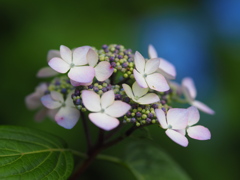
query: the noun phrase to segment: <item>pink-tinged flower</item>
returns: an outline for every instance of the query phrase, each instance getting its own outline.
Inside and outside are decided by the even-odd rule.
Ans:
[[[166,80],[163,75],[158,72],[157,71],[160,63],[160,59],[156,58],[148,60],[145,60],[143,56],[138,52],[136,52],[134,57],[134,61],[136,69],[134,69],[134,76],[136,80],[140,87],[144,88],[148,88],[161,92],[169,90],[169,86]]]
[[[55,121],[61,126],[67,129],[70,129],[74,127],[78,120],[80,116],[80,112],[76,109],[71,97],[71,93],[69,93],[69,94],[65,101],[64,100],[63,95],[55,91],[51,91],[50,94],[44,95],[41,99],[42,104],[49,109],[57,109],[57,113],[55,115]]]
[[[150,88],[142,88],[136,83],[138,82],[134,82],[132,86],[132,90],[131,87],[129,85],[125,84],[122,85],[124,90],[129,98],[130,98],[134,101],[140,104],[149,104],[153,103],[158,102],[160,101],[159,97],[154,93],[148,93],[149,89]]]
[[[185,147],[188,145],[188,140],[181,132],[181,130],[185,129],[187,127],[188,119],[188,111],[187,109],[173,108],[169,110],[168,109],[167,116],[165,114],[163,110],[161,109],[155,109],[155,111],[157,118],[163,129],[167,129],[165,133],[166,133],[168,137],[178,144]]]
[[[37,77],[42,78],[50,77],[54,76],[58,74],[58,72],[57,72],[51,68],[49,67],[44,67],[40,69],[37,73]],[[47,58],[47,62],[50,62],[48,61],[55,57],[60,57],[60,51],[56,50],[50,50],[48,53]]]
[[[162,58],[160,58],[159,57],[160,61],[158,72],[159,72],[164,75],[167,79],[175,79],[176,75],[176,70],[174,65]],[[152,59],[154,58],[158,58],[158,56],[158,55],[155,49],[152,45],[149,45],[148,50],[149,57]]]
[[[40,85],[36,87],[35,92],[32,93],[27,96],[26,95],[25,101],[27,108],[31,110],[39,109],[39,110],[35,115],[34,119],[37,121],[41,121],[47,116],[51,117],[52,119],[55,112],[54,110],[50,110],[42,106],[41,100],[40,100],[41,98],[44,94],[47,89],[47,85],[45,83],[41,83]]]
[[[68,72],[68,77],[73,81],[81,83],[88,83],[92,82],[93,78],[94,78],[95,74],[94,68],[90,66],[86,66],[87,63],[88,65],[87,56],[86,58],[88,51],[90,48],[89,46],[84,46],[76,48],[72,50],[65,46],[61,45],[60,48],[60,57],[55,57],[51,59],[48,63],[51,68],[60,73],[64,73]]]
[[[199,112],[197,108],[193,106],[192,106],[188,108],[188,124],[186,130],[188,134],[188,136],[194,139],[201,140],[207,140],[211,138],[211,134],[208,128],[205,127],[200,125],[192,126],[197,123],[199,122],[200,116]]]
[[[182,80],[182,89],[187,101],[192,105],[196,107],[200,110],[206,113],[210,114],[214,114],[215,112],[209,107],[203,103],[199,101],[195,100],[197,93],[193,80],[191,78],[187,77]]]
[[[119,121],[117,118],[122,116],[127,113],[127,112],[131,107],[130,105],[124,102],[120,101],[116,101],[114,100],[115,96],[113,90],[108,91],[104,93],[101,97],[99,95],[92,91],[88,90],[83,90],[82,93],[82,98],[84,106],[89,110],[89,111],[94,112],[89,114],[89,118],[94,124],[100,128],[105,130],[108,131],[113,129],[119,125]]]

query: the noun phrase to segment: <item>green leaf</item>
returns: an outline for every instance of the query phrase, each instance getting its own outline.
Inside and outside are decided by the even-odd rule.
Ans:
[[[3,180],[18,180],[16,179],[27,180],[65,180],[69,177],[73,169],[73,159],[72,154],[66,147],[66,143],[62,140],[55,136],[42,131],[22,127],[12,126],[0,126],[0,179]]]
[[[138,180],[188,180],[190,179],[187,175],[169,156],[156,145],[149,141],[143,140],[139,140],[141,141],[136,141],[131,143],[127,148],[125,161],[126,165],[136,178]]]

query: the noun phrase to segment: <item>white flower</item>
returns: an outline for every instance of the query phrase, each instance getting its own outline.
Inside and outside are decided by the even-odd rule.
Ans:
[[[167,79],[175,79],[176,75],[176,70],[174,65],[162,58],[159,58],[160,60],[159,68],[158,72],[159,72],[164,75]],[[157,53],[155,49],[152,45],[149,45],[148,52],[149,56],[151,59],[154,58],[158,58],[158,57]]]
[[[131,106],[124,102],[120,101],[116,101],[114,100],[115,96],[113,90],[108,91],[104,93],[101,97],[101,99],[99,95],[92,91],[88,90],[83,90],[82,93],[82,98],[84,106],[90,111],[95,113],[89,113],[89,118],[94,124],[100,128],[105,130],[108,131],[113,129],[119,125],[119,121],[117,118],[122,116],[127,113],[127,112],[131,107]]]
[[[125,84],[122,85],[128,97],[132,99],[134,101],[140,104],[149,104],[153,103],[158,102],[160,101],[159,97],[154,93],[147,93],[149,89],[150,88],[142,88],[136,83],[138,82],[134,82],[132,86],[132,90],[131,87],[129,85]]]
[[[188,111],[187,109],[173,108],[169,110],[168,109],[167,116],[166,118],[164,111],[161,109],[155,109],[155,111],[157,118],[161,125],[163,129],[167,129],[165,133],[166,133],[168,137],[178,144],[185,147],[188,145],[188,139],[180,132],[187,127],[188,119]]]
[[[162,92],[165,91],[169,90],[169,86],[166,80],[163,75],[157,72],[160,63],[160,59],[156,58],[152,59],[146,61],[142,55],[138,52],[136,52],[134,57],[134,61],[136,69],[134,69],[134,76],[136,80],[140,87],[145,88],[149,87],[151,89]]]
[[[196,107],[202,111],[209,114],[214,114],[215,112],[213,110],[203,103],[199,101],[195,100],[197,93],[193,80],[191,78],[187,77],[182,80],[182,90],[186,98],[186,99],[189,103],[190,104]]]
[[[74,127],[78,120],[80,116],[80,112],[76,109],[71,97],[71,93],[69,93],[69,94],[65,101],[64,100],[63,95],[55,91],[51,91],[50,94],[44,95],[41,99],[42,104],[46,107],[50,109],[57,109],[58,111],[55,116],[55,121],[61,126],[67,129],[70,129]]]

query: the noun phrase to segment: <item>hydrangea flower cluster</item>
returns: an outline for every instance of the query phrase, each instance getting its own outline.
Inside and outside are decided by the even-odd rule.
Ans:
[[[37,75],[40,78],[52,77],[53,81],[41,83],[32,94],[28,95],[25,99],[28,109],[40,109],[36,116],[36,120],[40,120],[47,116],[54,120],[58,124],[67,129],[73,128],[77,122],[83,118],[83,114],[86,114],[91,122],[99,128],[108,131],[113,130],[122,124],[130,123],[137,127],[151,125],[155,125],[161,127],[166,130],[166,135],[175,142],[184,147],[188,145],[187,133],[190,138],[201,140],[206,140],[211,138],[210,132],[207,128],[200,125],[194,125],[199,121],[200,117],[198,109],[209,114],[214,114],[213,110],[201,102],[196,100],[196,89],[193,80],[188,77],[184,78],[181,85],[172,81],[176,76],[176,70],[173,64],[162,58],[158,57],[157,53],[154,47],[150,44],[148,50],[149,58],[144,58],[137,50],[134,54],[131,49],[126,49],[121,45],[112,44],[110,45],[104,45],[99,50],[94,47],[84,46],[71,49],[61,44],[60,50],[50,50],[47,56],[47,62],[49,66],[40,69]],[[176,102],[183,102],[192,105],[186,109],[175,107]]]

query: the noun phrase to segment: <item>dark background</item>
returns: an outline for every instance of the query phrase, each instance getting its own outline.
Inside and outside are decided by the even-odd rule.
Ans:
[[[33,120],[34,112],[26,109],[24,102],[24,97],[32,92],[41,80],[36,78],[36,72],[42,67],[46,66],[46,55],[49,49],[59,49],[59,45],[65,45],[71,48],[88,45],[100,48],[102,44],[121,44],[128,48],[139,51],[147,58],[147,46],[152,43],[156,48],[159,55],[176,65],[177,73],[177,82],[181,82],[182,77],[190,76],[194,79],[198,92],[197,99],[207,104],[216,111],[216,115],[212,116],[201,113],[201,120],[199,124],[206,126],[211,130],[212,136],[211,141],[204,141],[190,140],[189,146],[185,148],[179,146],[166,137],[164,131],[156,127],[151,128],[152,136],[194,180],[201,179],[239,179],[239,147],[240,143],[239,136],[240,121],[239,116],[239,83],[240,77],[239,73],[240,61],[240,0],[208,0],[156,1],[151,0],[145,1],[134,0],[130,1],[126,0],[118,1],[107,0],[97,1],[79,1],[43,0],[39,1],[23,0],[0,0],[1,66],[0,76],[1,80],[1,103],[0,124],[20,125],[44,130],[59,135],[69,142],[70,147],[84,152],[85,146],[81,122],[71,130],[63,129],[48,119],[39,124]],[[108,163],[96,162],[85,175],[86,180],[96,177],[121,178],[130,174],[122,168]],[[125,141],[116,148],[110,149],[107,153],[119,156],[123,154]],[[93,132],[96,127],[92,127]]]

